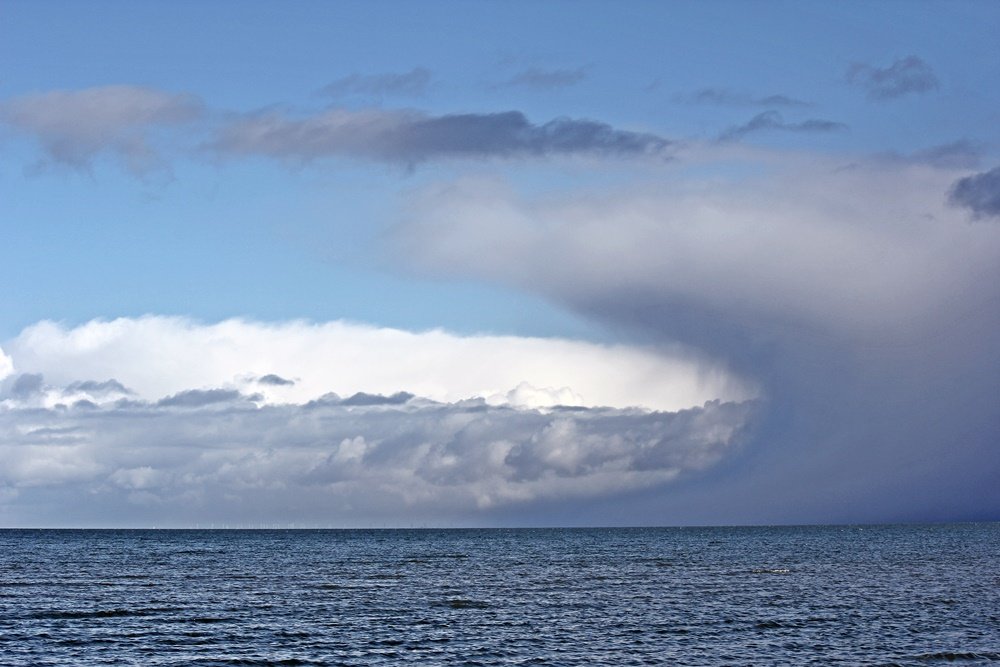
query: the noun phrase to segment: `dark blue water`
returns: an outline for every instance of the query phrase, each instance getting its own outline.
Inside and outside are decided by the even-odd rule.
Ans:
[[[814,664],[881,665],[990,664],[1000,662],[1000,524],[930,526],[666,529],[278,531],[0,531],[0,665],[357,665],[411,663],[437,665],[793,665]]]

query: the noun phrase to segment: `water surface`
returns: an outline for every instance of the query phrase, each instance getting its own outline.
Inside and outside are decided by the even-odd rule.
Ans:
[[[1000,523],[921,526],[744,528],[304,531],[0,530],[0,665],[366,665],[407,663],[437,665],[915,665],[1000,663]]]

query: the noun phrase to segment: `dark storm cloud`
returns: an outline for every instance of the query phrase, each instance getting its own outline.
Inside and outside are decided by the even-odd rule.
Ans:
[[[666,184],[606,194],[572,192],[563,200],[521,198],[507,187],[472,182],[431,190],[408,204],[406,221],[397,229],[398,256],[429,275],[469,277],[518,287],[642,340],[685,345],[761,384],[762,416],[748,447],[696,481],[657,491],[644,491],[609,508],[593,502],[578,508],[593,521],[620,522],[655,511],[657,520],[668,523],[761,523],[976,519],[1000,518],[1000,453],[996,446],[1000,433],[1000,225],[964,225],[964,214],[945,205],[950,172],[879,161],[838,172],[832,163],[793,162],[778,176],[771,162],[743,182],[715,181],[673,188]],[[995,210],[996,169],[960,182],[958,198],[986,213]],[[485,225],[476,211],[499,211]]]
[[[539,90],[549,90],[573,86],[585,80],[587,76],[586,68],[564,69],[544,69],[532,67],[519,72],[503,83],[500,87],[521,87]]]
[[[977,217],[1000,217],[1000,166],[988,171],[959,179],[953,186],[949,194],[949,201],[954,205],[967,208]]]
[[[347,95],[367,95],[374,96],[393,95],[420,96],[424,94],[432,79],[431,71],[422,67],[417,67],[405,73],[385,73],[364,75],[355,73],[334,81],[321,90],[325,94],[334,97],[341,97]]]
[[[828,132],[848,129],[846,124],[822,119],[809,119],[799,122],[786,122],[778,111],[769,110],[755,116],[744,124],[730,127],[720,135],[720,140],[734,140],[739,139],[751,133],[762,131],[775,130],[791,132]]]
[[[912,93],[924,93],[938,88],[939,82],[931,67],[919,57],[912,55],[893,61],[890,66],[882,68],[863,63],[854,63],[848,69],[846,75],[848,82],[865,90],[868,98],[877,101],[891,100]]]
[[[583,119],[558,118],[542,124],[533,124],[520,112],[474,113],[431,116],[417,112],[373,110],[355,111],[337,109],[297,120],[280,113],[265,113],[242,116],[228,123],[206,147],[220,157],[261,156],[302,163],[329,157],[352,157],[413,166],[426,161],[451,158],[519,158],[570,155],[586,155],[620,157],[664,156],[673,142],[654,134],[616,129],[604,123]]]
[[[116,85],[73,91],[53,91],[20,96],[0,102],[0,122],[36,139],[40,143],[48,162],[82,170],[89,170],[94,159],[103,154],[109,154],[118,158],[127,170],[137,175],[144,175],[165,166],[150,136],[155,130],[189,123],[203,115],[204,109],[200,98],[187,94],[175,94],[138,86]]]
[[[70,408],[0,406],[0,486],[5,492],[0,514],[6,526],[13,521],[38,524],[65,523],[66,515],[31,514],[39,507],[70,507],[77,520],[101,520],[103,508],[118,507],[114,515],[149,525],[164,516],[174,523],[259,520],[263,509],[269,520],[345,524],[385,516],[475,517],[486,511],[508,512],[508,517],[529,516],[536,502],[565,502],[609,496],[663,484],[710,467],[738,447],[754,405],[714,402],[675,413],[603,408],[551,412],[488,406],[482,399],[440,404],[401,392],[389,397],[357,394],[352,399],[258,407],[227,390],[191,391],[157,402],[79,403]]]
[[[763,96],[756,96],[746,93],[723,88],[704,88],[691,93],[674,96],[674,101],[679,103],[701,105],[699,104],[738,107],[809,107],[810,103],[784,95],[778,94]]]

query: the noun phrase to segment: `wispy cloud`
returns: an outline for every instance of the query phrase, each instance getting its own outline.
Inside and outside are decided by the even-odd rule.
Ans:
[[[980,164],[982,156],[982,149],[974,143],[967,140],[958,140],[951,142],[927,147],[903,154],[896,152],[889,152],[879,155],[887,159],[901,163],[918,164],[923,164],[943,169],[972,169]]]
[[[756,115],[744,124],[732,126],[724,131],[719,138],[723,140],[735,140],[755,132],[775,130],[789,132],[826,132],[846,130],[848,126],[842,123],[823,119],[809,119],[798,122],[786,122],[778,111],[769,110]]]
[[[949,200],[952,204],[967,208],[978,218],[991,217],[1000,217],[1000,166],[988,171],[961,178],[953,186],[949,194]]]
[[[323,88],[321,92],[332,97],[340,97],[348,95],[362,95],[379,97],[389,95],[410,96],[414,97],[423,96],[431,82],[432,76],[430,70],[422,67],[416,67],[408,72],[398,73],[361,74],[357,73],[335,80]]]
[[[854,63],[848,68],[846,76],[849,82],[865,90],[868,98],[877,101],[883,101],[897,98],[912,93],[924,93],[938,88],[939,82],[930,65],[915,55],[910,55],[893,62],[890,66],[881,68],[863,63]]]
[[[711,105],[738,107],[809,107],[811,103],[780,94],[757,96],[747,93],[724,88],[704,88],[691,93],[675,95],[674,101],[682,104]]]
[[[165,167],[150,138],[155,129],[181,125],[197,119],[205,112],[199,98],[189,94],[175,94],[138,86],[116,85],[73,91],[53,91],[20,96],[0,102],[0,122],[36,139],[41,145],[48,162],[64,165],[79,170],[89,170],[94,159],[103,154],[109,154],[119,158],[127,170],[139,176]]]
[[[587,78],[587,68],[583,67],[568,69],[546,69],[535,67],[530,67],[517,73],[502,83],[498,87],[521,87],[539,90],[550,90],[568,87],[578,84]]]
[[[453,158],[523,158],[552,156],[593,155],[621,157],[665,156],[674,142],[654,134],[621,130],[594,120],[560,118],[541,124],[531,123],[522,112],[471,113],[434,116],[412,111],[362,110],[337,109],[299,119],[280,113],[260,113],[241,116],[228,123],[205,147],[220,157],[261,156],[301,163],[332,157],[351,157],[412,166],[426,161]]]

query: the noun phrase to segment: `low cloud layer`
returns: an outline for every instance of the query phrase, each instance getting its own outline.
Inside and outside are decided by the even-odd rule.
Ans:
[[[117,85],[73,91],[52,91],[15,97],[0,103],[0,122],[37,140],[43,149],[47,162],[87,171],[98,156],[108,154],[118,158],[127,170],[139,176],[163,167],[164,163],[155,148],[150,136],[155,130],[191,122],[203,114],[203,105],[197,97],[187,94],[174,94],[139,86]]]
[[[412,166],[428,161],[453,158],[517,158],[553,156],[664,157],[672,145],[671,141],[653,134],[623,130],[593,120],[561,118],[535,125],[518,111],[495,113],[471,113],[434,116],[412,111],[371,109],[359,111],[335,109],[316,115],[299,118],[276,112],[244,115],[228,123],[206,147],[221,158],[259,156],[297,163],[305,163],[326,158],[348,157]]]
[[[911,55],[894,61],[891,65],[881,68],[863,63],[854,63],[847,70],[847,81],[865,91],[868,98],[875,101],[884,101],[898,98],[910,94],[925,93],[938,88],[939,82],[931,66],[917,56]]]
[[[743,124],[730,127],[720,135],[720,140],[733,140],[740,139],[751,133],[765,131],[804,132],[825,132],[838,131],[847,129],[846,124],[823,119],[809,119],[798,122],[786,122],[780,113],[772,110],[760,113]]]
[[[961,178],[955,183],[950,192],[950,201],[954,204],[968,209],[979,218],[1000,218],[1000,166],[988,171]]]
[[[1000,226],[972,223],[967,212],[948,204],[949,188],[962,172],[920,164],[857,161],[848,167],[834,160],[770,156],[768,164],[728,179],[668,181],[612,192],[529,198],[496,181],[471,181],[432,188],[410,203],[396,236],[398,255],[420,271],[439,276],[469,276],[516,286],[648,339],[681,342],[724,361],[762,386],[767,415],[745,458],[720,471],[713,482],[644,497],[635,507],[664,506],[663,521],[728,521],[771,522],[973,518],[1000,513],[998,438],[1000,434],[1000,344]]]
[[[332,394],[304,404],[259,405],[260,398],[225,389],[189,390],[152,402],[114,396],[84,400],[78,388],[50,386],[34,375],[35,391],[74,400],[43,408],[10,390],[24,375],[0,387],[0,514],[4,525],[255,525],[259,523],[344,526],[407,518],[483,523],[490,517],[529,516],[532,505],[604,498],[663,484],[710,467],[737,447],[753,405],[715,402],[678,412],[572,408],[539,411],[487,405],[482,399],[440,404],[402,392],[392,396],[356,395],[344,399]]]

